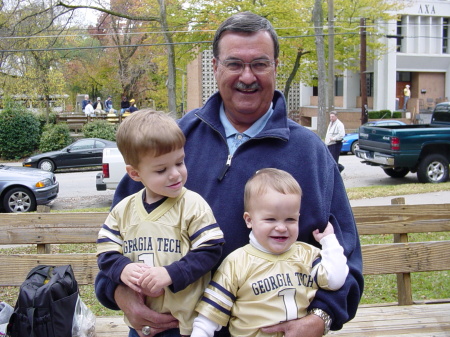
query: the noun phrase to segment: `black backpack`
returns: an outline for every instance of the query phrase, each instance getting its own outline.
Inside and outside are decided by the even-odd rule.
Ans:
[[[79,294],[78,285],[75,279],[71,265],[59,266],[55,266],[39,265],[31,270],[24,281],[21,286],[16,304],[8,325],[8,336],[15,337],[72,337],[72,325],[75,308]]]

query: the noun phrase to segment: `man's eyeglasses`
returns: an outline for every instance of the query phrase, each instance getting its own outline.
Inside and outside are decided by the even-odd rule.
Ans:
[[[254,74],[263,74],[267,73],[272,70],[273,66],[275,62],[268,60],[262,59],[258,59],[248,63],[244,62],[241,60],[231,60],[219,61],[226,69],[227,71],[238,74],[244,71],[246,65],[250,65],[249,66]]]

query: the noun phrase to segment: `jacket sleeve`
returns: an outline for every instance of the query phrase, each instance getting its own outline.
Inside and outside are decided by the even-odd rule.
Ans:
[[[317,308],[321,309],[328,313],[332,319],[331,330],[340,330],[344,324],[355,316],[364,287],[364,281],[362,273],[362,256],[359,238],[355,222],[342,179],[340,178],[340,174],[337,167],[333,169],[335,178],[332,184],[333,190],[329,208],[330,212],[329,219],[335,230],[335,234],[344,250],[349,270],[348,275],[344,284],[338,291],[327,291],[319,288],[314,299],[311,303],[308,309]]]
[[[114,282],[109,278],[100,270],[96,277],[95,282],[95,290],[96,296],[100,303],[107,308],[113,310],[121,310],[116,303],[114,297],[115,289],[119,284]]]
[[[110,309],[115,310],[120,310],[115,302],[114,297],[115,289],[120,284],[113,281],[104,273],[100,271],[97,276],[95,282],[95,291],[97,298],[101,304]],[[126,173],[120,182],[115,192],[112,204],[111,209],[124,198],[141,190],[143,186],[140,182],[136,182],[129,177]]]
[[[336,138],[336,140],[341,141],[342,141],[345,135],[345,127],[343,123],[341,123],[343,122],[339,123],[338,128],[338,134]]]
[[[221,256],[222,252],[222,243],[217,243],[210,246],[205,246],[191,251],[179,260],[165,267],[169,274],[172,280],[172,284],[169,287],[174,293],[184,289],[211,270],[217,263]]]

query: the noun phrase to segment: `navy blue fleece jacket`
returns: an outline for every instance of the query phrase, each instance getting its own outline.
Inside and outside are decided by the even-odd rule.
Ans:
[[[216,92],[202,108],[193,110],[178,121],[187,139],[185,148],[188,177],[186,187],[201,194],[211,206],[217,221],[225,235],[225,244],[223,248],[223,258],[232,251],[248,243],[248,230],[243,219],[243,195],[245,182],[260,168],[272,167],[288,171],[297,179],[303,190],[299,228],[299,240],[318,246],[311,232],[318,227],[322,232],[329,220],[332,224],[337,237],[348,260],[349,272],[345,285],[339,290],[333,292],[319,290],[309,308],[321,308],[332,316],[332,330],[340,329],[344,323],[354,317],[363,291],[362,260],[359,238],[352,212],[341,176],[334,160],[322,140],[311,131],[287,118],[285,98],[276,90],[273,100],[273,114],[263,130],[257,135],[239,147],[233,155],[230,167],[226,165],[229,154],[224,129],[219,119],[220,95]],[[96,294],[101,303],[112,309],[118,309],[113,298],[115,286],[101,271],[96,280]],[[126,196],[143,187],[125,176],[119,185],[114,198],[114,204]]]

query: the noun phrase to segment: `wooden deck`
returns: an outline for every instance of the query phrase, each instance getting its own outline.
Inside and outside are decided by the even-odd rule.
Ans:
[[[329,336],[350,337],[369,337],[376,336],[391,337],[402,336],[415,337],[450,336],[450,303],[436,303],[432,304],[422,304],[403,306],[361,306],[353,320],[345,324],[342,330],[338,331],[330,331]]]
[[[406,306],[390,305],[392,306],[370,306],[364,305],[359,308],[356,317],[351,321],[345,324],[343,329],[339,331],[330,331],[329,336],[346,337],[394,337],[398,336],[419,337],[439,337],[450,336],[450,303],[435,303],[431,304],[422,304]],[[112,317],[98,317],[96,323],[97,337],[127,337],[129,329],[123,322],[123,316],[116,316]]]

